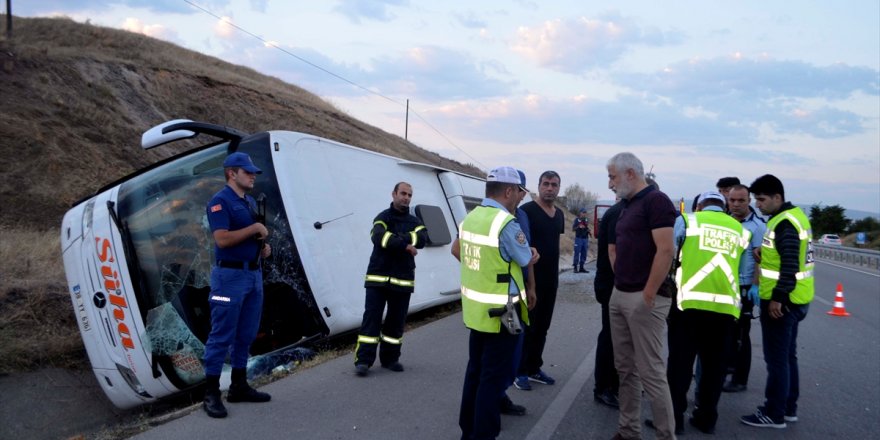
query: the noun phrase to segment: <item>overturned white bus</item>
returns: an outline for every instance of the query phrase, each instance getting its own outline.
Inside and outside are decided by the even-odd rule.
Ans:
[[[257,356],[288,348],[309,339],[325,337],[358,328],[364,310],[363,280],[372,245],[368,235],[374,215],[387,207],[394,184],[404,180],[414,185],[413,209],[427,226],[430,243],[417,257],[416,284],[409,312],[456,300],[459,293],[459,267],[449,250],[457,225],[482,198],[485,186],[481,179],[427,165],[391,157],[306,134],[284,131],[246,134],[227,127],[175,119],[144,132],[141,144],[145,149],[203,134],[219,139],[166,160],[102,188],[66,213],[61,230],[61,245],[68,284],[79,326],[95,375],[108,397],[117,407],[128,408],[151,402],[201,384],[204,378],[201,358],[211,321],[207,298],[214,248],[205,213],[206,201],[224,185],[222,163],[228,153],[245,151],[263,171],[252,194],[264,208],[273,254],[264,261],[264,307],[259,333],[250,353]]]

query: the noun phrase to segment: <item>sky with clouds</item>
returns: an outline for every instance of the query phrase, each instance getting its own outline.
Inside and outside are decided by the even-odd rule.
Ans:
[[[355,117],[395,134],[405,135],[405,100],[410,99],[409,140],[425,148],[484,169],[509,164],[527,171],[532,189],[539,173],[550,168],[561,173],[564,187],[574,182],[606,199],[614,198],[607,186],[606,161],[617,152],[632,151],[655,173],[662,189],[675,200],[712,188],[720,176],[738,176],[746,184],[768,172],[783,179],[788,199],[800,204],[837,204],[850,208],[880,213],[880,4],[875,0],[772,2],[748,0],[733,2],[619,0],[612,3],[554,0],[461,1],[383,0],[45,0],[13,2],[15,16],[65,15],[77,20],[142,33],[275,76],[314,92]]]

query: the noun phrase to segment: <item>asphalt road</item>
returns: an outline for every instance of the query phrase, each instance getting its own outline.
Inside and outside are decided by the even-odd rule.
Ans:
[[[408,371],[398,374],[376,367],[368,378],[355,377],[351,357],[342,357],[262,387],[274,397],[268,404],[227,404],[231,416],[222,420],[210,419],[200,410],[136,436],[140,439],[200,439],[237,438],[268,439],[295,438],[328,439],[459,439],[457,418],[467,352],[467,332],[458,313],[405,334],[402,360]],[[816,270],[816,298],[806,319],[801,323],[799,341],[801,392],[798,420],[784,430],[760,429],[742,425],[738,419],[762,403],[766,376],[761,349],[760,324],[752,327],[753,364],[748,391],[723,395],[719,407],[720,417],[714,439],[788,438],[809,439],[846,438],[850,439],[875,438],[880,428],[880,277],[877,273],[818,263]],[[559,381],[553,386],[536,385],[533,391],[509,390],[514,401],[526,406],[530,413],[523,417],[503,416],[501,439],[577,439],[610,438],[616,430],[617,411],[592,402],[593,366],[600,311],[592,292],[592,274],[560,274],[561,288],[545,354],[545,370]],[[837,283],[842,283],[849,317],[829,316]],[[685,434],[689,439],[705,436],[691,429]],[[652,431],[645,429],[642,437],[653,438]],[[644,417],[649,417],[649,406],[644,402]]]

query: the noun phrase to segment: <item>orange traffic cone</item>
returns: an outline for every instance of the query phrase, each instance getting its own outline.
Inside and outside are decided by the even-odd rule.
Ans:
[[[846,312],[845,308],[842,284],[838,282],[837,286],[837,290],[834,304],[832,310],[826,313],[833,316],[841,316],[843,317],[850,316],[850,313]]]

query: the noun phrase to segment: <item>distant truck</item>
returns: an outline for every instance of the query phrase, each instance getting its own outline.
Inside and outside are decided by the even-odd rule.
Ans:
[[[374,216],[389,205],[395,182],[406,181],[414,186],[413,211],[426,224],[430,243],[417,257],[416,284],[410,304],[410,313],[460,299],[459,266],[448,249],[464,216],[484,197],[484,181],[468,175],[373,152],[307,134],[285,131],[272,131],[247,134],[231,128],[185,120],[173,120],[144,132],[141,145],[145,149],[204,134],[219,138],[112,183],[76,205],[65,214],[61,230],[61,245],[69,290],[85,346],[95,374],[106,395],[118,408],[131,408],[198,386],[204,379],[202,361],[205,342],[210,329],[210,312],[207,298],[215,246],[204,211],[207,202],[224,184],[222,162],[230,152],[245,151],[262,170],[252,194],[263,208],[273,255],[264,261],[264,308],[258,336],[252,347],[252,356],[275,352],[311,340],[356,329],[361,322],[364,304],[363,281],[372,246],[369,235]]]

